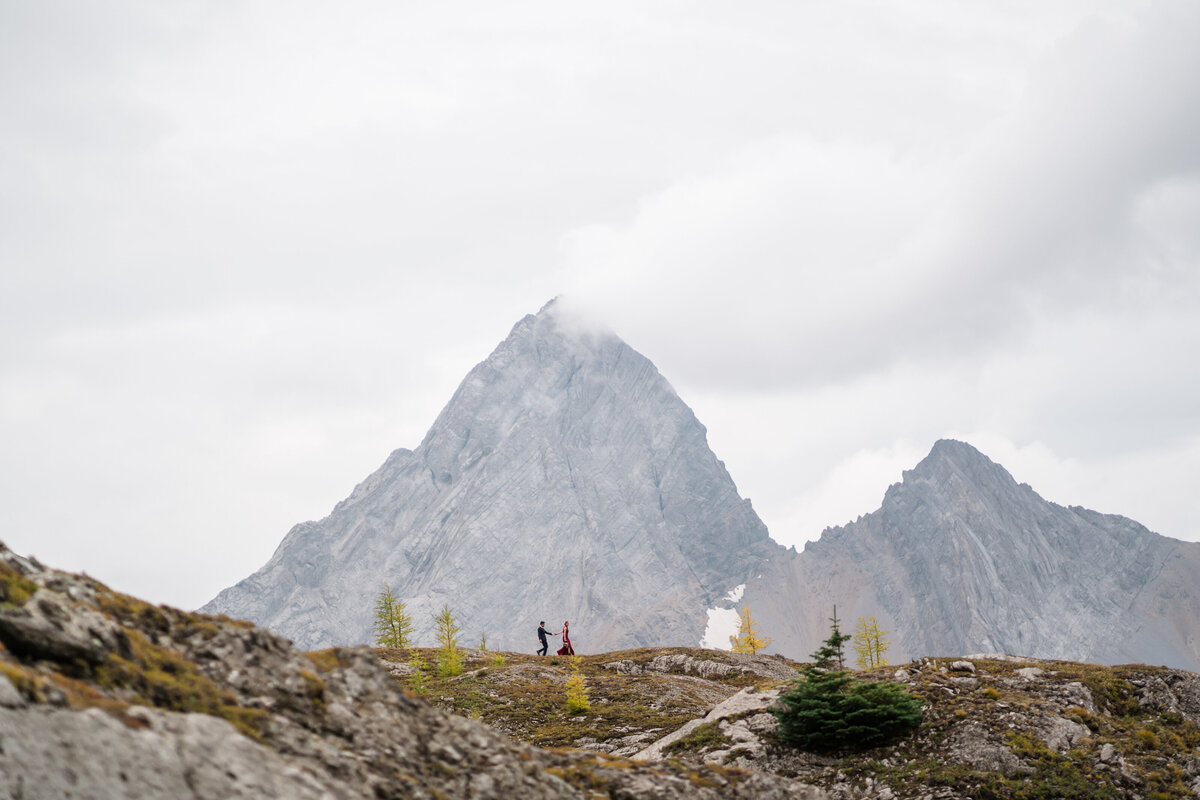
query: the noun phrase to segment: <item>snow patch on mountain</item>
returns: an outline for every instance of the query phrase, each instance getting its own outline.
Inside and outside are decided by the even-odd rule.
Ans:
[[[730,639],[736,636],[739,626],[739,614],[736,608],[728,608],[716,607],[707,610],[707,625],[699,646],[710,649],[731,650],[731,645]],[[741,583],[727,594],[724,600],[736,604],[743,597],[746,585]]]

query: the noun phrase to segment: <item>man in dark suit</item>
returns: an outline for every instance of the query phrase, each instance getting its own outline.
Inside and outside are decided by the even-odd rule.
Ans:
[[[548,649],[547,635],[556,635],[544,629],[545,621],[541,621],[537,632],[541,645],[538,654],[543,656],[547,655]]]

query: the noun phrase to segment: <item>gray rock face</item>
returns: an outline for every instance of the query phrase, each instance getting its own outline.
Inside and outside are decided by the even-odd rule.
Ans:
[[[828,634],[828,618],[834,604],[850,629],[858,615],[875,616],[894,644],[888,658],[895,662],[923,656],[978,652],[1014,653],[1101,663],[1145,662],[1195,670],[1200,668],[1200,638],[1194,623],[1200,616],[1200,545],[1158,536],[1130,519],[1049,503],[969,445],[946,439],[937,443],[928,457],[887,490],[881,509],[843,527],[828,529],[801,553],[777,558],[770,571],[748,585],[745,595],[781,653],[811,653]]]
[[[700,659],[684,654],[674,654],[658,656],[650,660],[644,669],[651,671],[696,675],[703,678],[723,677],[734,674],[752,675],[778,681],[786,681],[794,679],[796,675],[794,667],[776,657],[752,654],[730,653],[727,657],[733,664]]]
[[[485,632],[491,646],[515,650],[536,649],[535,629],[542,618],[555,630],[570,619],[577,650],[589,652],[645,645],[694,645],[704,634],[707,608],[758,572],[779,548],[707,444],[705,429],[650,362],[611,333],[576,328],[553,303],[520,321],[494,352],[470,372],[416,451],[398,450],[325,519],[295,526],[263,569],[217,596],[202,610],[253,620],[309,648],[369,642],[374,598],[387,581],[413,616],[418,644],[433,644],[432,616],[448,603],[472,642]]]
[[[730,717],[768,708],[776,701],[780,693],[780,689],[765,689],[749,688],[741,691],[717,705],[704,718],[691,720],[675,731],[635,754],[633,759],[644,761],[659,761],[665,758],[667,747],[691,733],[701,725]],[[773,730],[776,727],[773,716],[767,726]]]
[[[1008,777],[1034,771],[1028,765],[1006,747],[989,731],[981,724],[974,722],[967,722],[956,729],[949,739],[947,757],[951,762],[966,765],[982,771],[998,772]]]
[[[134,728],[96,709],[81,711],[41,709],[18,712],[0,709],[0,796],[29,798],[159,798],[163,797],[282,798],[321,800],[325,798],[366,798],[371,796],[332,781],[315,770],[305,770],[269,749],[238,734],[227,722],[200,714],[174,714],[139,708],[137,718],[146,726]]]
[[[0,618],[0,637],[10,649],[19,655],[25,652],[47,653],[66,661],[77,659],[94,664],[103,663],[111,651],[125,657],[130,655],[128,639],[120,627],[111,620],[93,611],[68,608],[69,599],[49,589],[40,589],[24,607],[11,610]]]
[[[1162,712],[1177,713],[1200,726],[1200,676],[1189,672],[1171,671],[1164,676],[1152,678],[1141,684],[1142,695],[1138,702],[1140,706]]]
[[[1035,733],[1047,747],[1060,753],[1065,753],[1079,741],[1092,734],[1086,726],[1059,716],[1050,715],[1042,719]]]

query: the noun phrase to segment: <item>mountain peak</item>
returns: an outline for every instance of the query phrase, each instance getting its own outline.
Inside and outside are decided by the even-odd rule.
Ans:
[[[528,314],[519,320],[486,360],[477,365],[476,370],[485,369],[491,366],[507,369],[511,359],[520,353],[533,356],[540,361],[574,357],[576,361],[595,356],[601,349],[623,348],[632,353],[636,353],[606,325],[590,317],[582,310],[566,302],[562,296],[556,296],[541,307],[536,314]]]
[[[995,463],[991,459],[969,443],[953,439],[939,439],[934,444],[930,452],[923,461],[918,464],[918,470],[925,462],[945,463],[960,467],[975,466]]]
[[[829,531],[797,557],[788,578],[746,588],[764,626],[806,626],[794,653],[816,645],[827,628],[825,614],[812,612],[796,623],[797,609],[828,609],[834,602],[847,619],[875,615],[895,633],[896,648],[910,655],[953,652],[1002,652],[1114,663],[1146,661],[1195,669],[1200,662],[1200,649],[1191,633],[1200,610],[1200,596],[1194,589],[1200,569],[1200,545],[1152,535],[1133,520],[1050,503],[968,443],[946,439],[937,442],[925,458],[888,489],[880,509]]]
[[[296,526],[261,571],[219,595],[207,608],[260,621],[310,649],[369,640],[373,595],[387,582],[413,615],[418,642],[432,640],[432,615],[446,603],[460,616],[469,635],[520,649],[529,643],[540,619],[568,619],[586,649],[659,643],[694,644],[703,637],[708,607],[758,572],[777,547],[708,444],[705,429],[651,362],[610,331],[557,298],[519,321],[492,353],[469,372],[415,451],[397,451],[325,520]]]
[[[988,459],[981,451],[966,442],[954,439],[944,438],[936,441],[931,449],[930,456],[947,457],[952,457],[956,455],[982,459]]]
[[[911,470],[903,471],[904,484],[927,482],[943,484],[949,481],[966,482],[978,488],[990,486],[994,488],[1016,486],[1017,482],[1007,470],[973,446],[965,442],[951,439],[939,439],[933,446],[929,454]]]

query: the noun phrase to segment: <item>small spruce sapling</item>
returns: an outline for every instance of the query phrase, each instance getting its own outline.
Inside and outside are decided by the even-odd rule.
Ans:
[[[845,669],[844,644],[853,637],[840,632],[840,621],[837,615],[836,605],[833,605],[833,615],[830,619],[831,627],[831,634],[819,649],[811,655],[814,661],[814,666],[821,670],[829,670],[835,667],[840,670]]]
[[[424,664],[416,648],[410,648],[409,659],[408,664],[411,670],[408,677],[408,688],[415,693],[422,694],[427,690]]]

